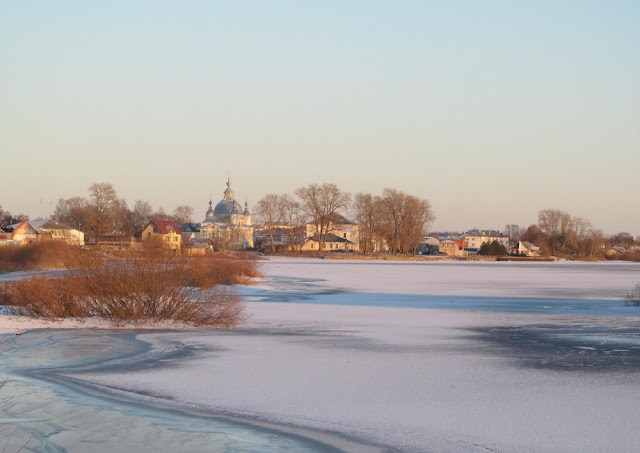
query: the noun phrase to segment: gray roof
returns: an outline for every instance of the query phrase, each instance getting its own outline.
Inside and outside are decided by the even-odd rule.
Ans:
[[[331,218],[331,221],[336,224],[357,224],[344,216],[338,213],[334,213]]]
[[[464,235],[461,236],[475,236],[496,237],[503,238],[508,237],[508,236],[496,230],[482,230],[474,229],[468,231],[462,234]]]
[[[345,238],[336,235],[331,233],[325,235],[325,241],[326,243],[333,242],[338,242],[353,243],[353,242]],[[307,239],[317,242],[319,242],[319,238],[317,234]]]
[[[41,232],[49,230],[73,230],[73,228],[65,224],[49,219],[37,219],[35,220],[27,220],[28,224],[36,230],[36,231]],[[13,231],[24,222],[20,222],[6,227],[7,229]]]
[[[180,228],[182,232],[191,232],[196,233],[200,231],[199,225],[201,225],[198,223],[184,223],[179,225],[179,229]]]

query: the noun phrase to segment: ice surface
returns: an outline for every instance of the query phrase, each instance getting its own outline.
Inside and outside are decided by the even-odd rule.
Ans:
[[[266,422],[326,431],[369,443],[407,451],[634,451],[640,443],[640,432],[634,423],[640,400],[639,318],[629,311],[625,316],[597,316],[574,313],[567,315],[541,312],[511,313],[492,310],[452,310],[393,307],[394,295],[502,296],[517,301],[517,297],[540,298],[568,297],[588,304],[616,298],[639,280],[639,267],[633,264],[543,263],[528,266],[520,263],[365,263],[283,259],[266,262],[264,271],[272,279],[259,293],[292,294],[288,303],[252,301],[246,305],[253,319],[239,329],[189,332],[156,332],[137,335],[158,349],[181,342],[200,351],[191,358],[169,366],[120,372],[80,374],[76,378],[138,394],[153,395],[185,405]],[[389,295],[385,306],[350,306],[349,294],[361,298],[370,293]],[[348,291],[340,296],[344,305],[324,304],[340,290]]]

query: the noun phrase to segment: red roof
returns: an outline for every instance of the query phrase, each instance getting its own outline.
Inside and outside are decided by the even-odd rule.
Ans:
[[[181,234],[182,232],[175,224],[173,221],[167,220],[151,220],[151,222],[157,227],[158,233],[163,234],[167,234],[173,229],[177,234]]]

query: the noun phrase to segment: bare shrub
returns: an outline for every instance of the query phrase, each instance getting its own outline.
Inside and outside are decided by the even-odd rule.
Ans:
[[[625,296],[625,305],[628,306],[639,306],[640,308],[640,282],[636,282],[633,290]]]
[[[184,268],[189,286],[195,286],[204,288],[208,288],[217,285],[247,284],[250,278],[260,277],[259,266],[259,262],[255,256],[246,253],[240,256],[228,255],[210,255],[189,257]]]
[[[164,256],[153,251],[146,251],[127,259],[108,257],[79,257],[65,277],[52,279],[35,278],[7,285],[0,294],[11,313],[47,319],[95,316],[107,319],[117,323],[170,320],[189,324],[228,327],[236,324],[244,319],[244,307],[238,295],[220,285],[220,280],[230,280],[236,271],[238,276],[250,272],[257,273],[254,267],[241,263],[253,263],[245,260],[188,259]],[[215,273],[219,268],[224,269],[225,275]]]
[[[83,300],[89,315],[103,317],[116,322],[173,320],[199,325],[216,325],[231,326],[240,320],[243,307],[238,296],[223,288],[206,288],[187,285],[187,274],[180,264],[176,265],[170,261],[143,259],[132,260],[108,260],[99,268],[76,270],[72,272],[72,278],[87,294]]]
[[[36,318],[53,319],[72,317],[81,317],[86,315],[70,280],[65,278],[51,279],[37,277],[28,280],[24,280],[5,286],[5,304],[10,304],[9,311],[14,314],[25,315]]]

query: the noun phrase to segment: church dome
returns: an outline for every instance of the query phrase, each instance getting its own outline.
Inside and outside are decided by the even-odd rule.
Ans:
[[[238,214],[242,214],[243,211],[241,205],[235,201],[234,197],[234,193],[230,186],[230,179],[227,182],[227,188],[224,193],[224,198],[216,206],[214,210],[215,215],[223,215]]]
[[[242,210],[241,206],[233,200],[222,200],[215,206],[214,212],[216,215],[235,214],[241,214]]]
[[[214,211],[212,207],[212,201],[210,200],[209,204],[209,208],[206,213],[206,219],[210,219],[211,218],[215,215]]]

